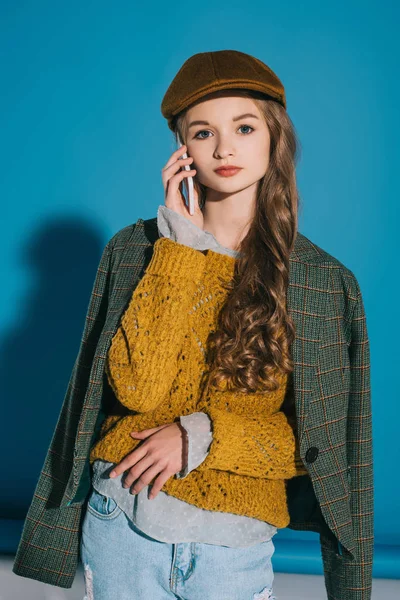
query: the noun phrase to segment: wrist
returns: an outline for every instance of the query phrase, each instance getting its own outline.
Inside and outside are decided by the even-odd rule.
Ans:
[[[181,424],[180,422],[176,422],[176,424],[180,430],[182,446],[181,459],[182,457],[181,467],[180,471],[176,474],[181,477],[185,476],[188,464],[188,447],[189,445],[188,434],[185,428]]]

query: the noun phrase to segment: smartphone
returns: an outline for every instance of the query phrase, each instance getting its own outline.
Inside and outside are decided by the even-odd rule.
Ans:
[[[189,211],[189,215],[194,215],[194,190],[193,177],[189,176],[183,180],[184,188],[186,185],[186,192],[188,199],[186,197],[186,202],[188,203]],[[179,148],[183,146],[183,144],[180,138],[179,133],[177,133],[178,147]],[[181,168],[190,171],[191,169],[191,165],[185,165]],[[189,158],[186,151],[182,156],[182,158]]]

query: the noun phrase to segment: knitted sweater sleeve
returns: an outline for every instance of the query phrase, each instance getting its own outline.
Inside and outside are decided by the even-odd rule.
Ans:
[[[170,390],[177,373],[178,358],[184,337],[187,333],[188,313],[193,303],[193,297],[201,279],[205,264],[205,255],[199,251],[171,240],[164,236],[155,241],[151,260],[142,278],[135,289],[116,333],[113,338],[107,355],[106,370],[110,384],[118,400],[130,409],[139,412],[154,410],[166,397]]]
[[[212,432],[212,422],[208,414],[204,412],[196,412],[190,415],[180,416],[180,424],[185,428],[188,438],[188,454],[186,463],[182,471],[174,476],[177,478],[182,479],[186,477],[189,473],[200,465],[204,461],[208,454],[210,445],[213,439]],[[294,458],[295,464],[295,476],[307,474],[308,472],[301,459],[298,439],[296,436],[295,454]]]
[[[207,413],[212,421],[212,442],[207,456],[197,470],[214,469],[254,477],[269,479],[288,479],[307,472],[302,464],[296,448],[296,441],[294,433],[283,411],[278,411],[267,417],[255,416],[251,417],[211,406],[206,404],[196,407]]]

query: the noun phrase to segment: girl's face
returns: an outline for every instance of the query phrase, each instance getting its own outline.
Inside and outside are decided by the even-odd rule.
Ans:
[[[270,148],[270,134],[266,123],[255,102],[250,98],[232,95],[227,91],[226,95],[202,101],[190,108],[186,113],[187,135],[186,143],[189,155],[194,159],[191,167],[197,170],[195,177],[204,185],[218,194],[230,195],[245,189],[249,187],[249,192],[253,192],[257,183],[265,174],[268,168]],[[242,168],[236,174],[230,177],[222,177],[214,170],[225,165],[234,165]]]

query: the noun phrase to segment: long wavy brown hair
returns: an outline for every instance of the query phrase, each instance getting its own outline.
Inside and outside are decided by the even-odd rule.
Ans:
[[[289,374],[294,370],[290,349],[295,336],[294,324],[287,310],[286,299],[289,276],[289,257],[295,242],[298,223],[299,196],[296,183],[295,168],[298,159],[299,145],[293,124],[286,111],[279,103],[260,93],[246,90],[234,90],[239,94],[253,99],[264,117],[270,132],[270,161],[266,174],[259,182],[256,199],[255,212],[247,233],[237,248],[242,255],[236,259],[234,276],[227,299],[219,314],[217,330],[209,334],[209,368],[206,388],[213,386],[245,393],[275,390],[280,386],[282,375]],[[186,109],[175,117],[173,124],[175,137],[179,134],[183,144],[187,143]],[[194,183],[199,199],[199,205],[203,210],[208,190],[195,176]]]

